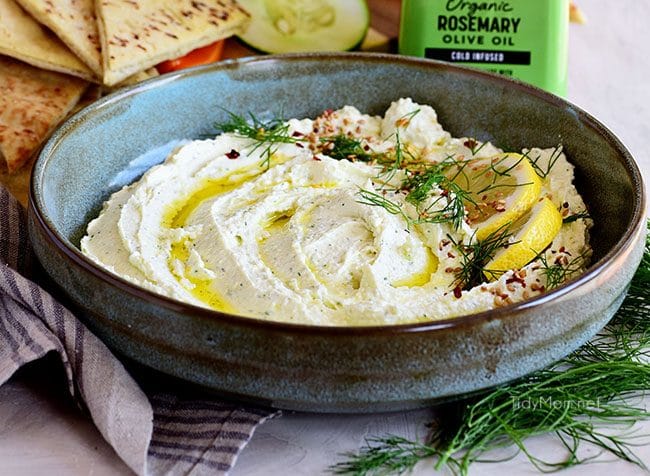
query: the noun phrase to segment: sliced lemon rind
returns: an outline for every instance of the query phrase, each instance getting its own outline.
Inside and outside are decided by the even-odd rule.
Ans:
[[[481,159],[476,163],[480,165],[490,163],[494,165],[496,160],[497,167],[507,170],[508,177],[514,177],[516,183],[511,193],[504,198],[504,210],[498,212],[476,226],[476,239],[481,241],[518,219],[528,212],[540,197],[542,190],[542,182],[527,158],[518,153],[504,153],[488,159]],[[494,187],[498,188],[500,184],[496,183]]]
[[[555,205],[549,198],[543,197],[532,207],[529,218],[522,227],[513,237],[513,243],[497,252],[493,258],[485,265],[484,274],[490,281],[495,280],[506,271],[520,269],[533,260],[552,242],[559,232],[562,226],[562,217]]]

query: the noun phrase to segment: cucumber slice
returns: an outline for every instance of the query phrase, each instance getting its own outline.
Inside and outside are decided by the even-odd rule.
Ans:
[[[252,18],[245,32],[238,37],[255,49],[270,53],[279,53],[317,51],[338,51],[352,49],[362,42],[368,29],[370,16],[365,0],[239,0],[240,4],[251,14]]]

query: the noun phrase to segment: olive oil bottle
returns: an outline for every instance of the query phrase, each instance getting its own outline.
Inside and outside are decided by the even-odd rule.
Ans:
[[[418,56],[472,66],[517,78],[559,95],[565,95],[567,87],[568,32],[569,18],[569,0],[499,0],[495,1],[459,0],[403,0],[402,5],[399,44],[399,53],[406,55]]]

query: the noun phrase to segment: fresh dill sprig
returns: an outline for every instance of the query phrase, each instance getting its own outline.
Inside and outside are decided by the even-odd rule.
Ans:
[[[512,236],[508,229],[511,223],[506,223],[480,241],[472,237],[469,244],[455,241],[453,237],[446,235],[460,254],[461,258],[459,269],[456,274],[456,278],[453,284],[457,289],[470,289],[483,283],[485,279],[486,270],[485,266],[488,261],[493,258],[496,252],[506,246],[513,244],[510,240]]]
[[[263,146],[262,156],[265,157],[259,166],[269,168],[272,154],[276,151],[279,144],[284,143],[292,143],[301,142],[301,138],[289,135],[289,126],[280,116],[267,121],[263,121],[256,117],[253,113],[249,112],[247,118],[226,110],[228,116],[228,120],[223,122],[216,122],[214,125],[218,132],[227,133],[232,133],[244,138],[252,139],[255,143],[252,148],[252,152]]]
[[[404,190],[410,190],[406,200],[414,204],[420,203],[428,198],[430,193],[435,186],[439,186],[443,183],[447,184],[453,181],[456,176],[460,175],[468,162],[457,161],[452,154],[440,162],[427,165],[423,168],[419,168],[415,170],[407,169],[407,176],[404,180],[401,187]],[[459,169],[452,175],[450,169],[455,166]]]
[[[365,162],[371,162],[378,159],[378,155],[364,148],[361,141],[343,134],[339,134],[334,136],[320,138],[320,142],[324,144],[324,149],[329,157],[338,160],[357,160]]]
[[[469,193],[453,182],[447,181],[443,181],[439,184],[445,193],[439,196],[431,203],[429,207],[422,209],[420,204],[417,205],[419,223],[451,223],[455,230],[460,228],[464,220],[466,211],[465,204],[473,201]],[[440,201],[446,202],[442,208],[436,208]]]
[[[420,112],[420,109],[416,109],[398,118],[395,123],[396,127],[395,132],[384,140],[387,140],[394,135],[395,141],[395,145],[394,154],[391,161],[384,160],[383,167],[377,176],[385,182],[390,182],[395,175],[402,167],[407,158],[414,160],[416,159],[413,155],[402,143],[400,133],[400,128],[403,128],[409,125],[411,120]]]
[[[554,148],[554,149],[548,162],[544,168],[539,163],[542,155],[538,155],[534,160],[529,155],[530,151],[528,151],[522,155],[527,158],[531,164],[538,176],[544,179],[548,176],[558,160],[561,156],[563,150],[562,146],[558,146]]]
[[[458,163],[449,158],[437,164],[428,165],[424,168],[416,171],[406,170],[406,177],[398,189],[406,193],[405,200],[414,206],[415,210],[414,216],[408,216],[401,204],[387,199],[383,196],[376,193],[365,190],[360,191],[363,204],[382,207],[393,214],[399,214],[406,220],[409,227],[413,224],[436,223],[450,223],[456,229],[460,228],[466,213],[465,207],[467,203],[474,203],[471,194],[449,178],[447,172],[451,166]],[[439,194],[432,195],[433,190],[442,190]],[[461,164],[461,171],[465,164]]]
[[[482,142],[479,146],[477,141],[473,139],[470,139],[471,142],[470,143],[471,147],[468,147],[470,150],[473,157],[475,156],[486,146],[487,142]],[[467,146],[467,142],[470,142],[466,141],[465,145]]]
[[[544,252],[542,252],[537,258],[541,266],[541,272],[544,276],[546,280],[546,291],[551,290],[564,283],[582,271],[586,258],[583,254],[569,260],[557,260],[550,263]]]
[[[556,363],[519,380],[460,403],[449,404],[440,412],[441,420],[426,445],[393,435],[368,439],[359,454],[347,454],[347,461],[332,466],[332,471],[339,474],[369,475],[382,474],[404,474],[424,458],[432,458],[435,469],[447,467],[457,474],[467,475],[470,465],[478,461],[486,462],[486,454],[493,449],[511,447],[515,453],[521,451],[538,470],[546,472],[558,470],[590,461],[593,457],[580,457],[579,450],[584,443],[595,445],[602,451],[644,468],[643,462],[634,454],[633,447],[644,441],[631,427],[640,420],[650,418],[650,412],[641,405],[641,399],[650,389],[650,241],[649,236],[641,264],[632,281],[627,295],[612,321],[591,341]],[[564,447],[567,455],[553,461],[544,460],[532,453],[526,445],[527,438],[545,434],[553,435]]]
[[[374,475],[403,474],[411,470],[420,460],[431,457],[439,457],[442,453],[434,446],[411,441],[399,436],[390,435],[385,437],[375,437],[366,439],[366,445],[358,455],[349,454],[350,459],[335,465],[330,468],[334,474],[357,475]]]
[[[564,218],[563,219],[563,223],[565,224],[574,222],[580,219],[590,219],[591,217],[587,211],[585,211],[581,212],[575,213]]]
[[[361,189],[356,193],[361,197],[358,203],[371,206],[376,206],[384,208],[388,213],[401,216],[405,221],[408,228],[414,222],[405,212],[401,204],[390,200],[378,193],[363,189]]]
[[[390,182],[394,177],[404,161],[405,152],[400,138],[399,129],[394,133],[395,139],[394,155],[390,156],[390,160],[384,161],[381,165],[382,167],[376,177],[385,183]]]
[[[531,184],[529,183],[520,183],[512,184],[502,183],[501,180],[505,177],[511,177],[511,171],[515,169],[524,160],[523,156],[513,163],[505,168],[499,168],[511,155],[505,154],[496,160],[489,161],[489,165],[483,170],[475,174],[475,180],[481,177],[489,177],[489,183],[483,188],[475,192],[478,197],[488,192],[498,188],[514,188]]]
[[[465,190],[459,185],[449,178],[449,169],[454,165],[458,165],[462,169],[466,163],[461,165],[452,158],[447,159],[415,173],[411,172],[403,182],[401,189],[409,191],[406,197],[407,201],[415,206],[418,215],[417,223],[451,223],[455,229],[460,228],[465,217],[466,211],[465,207],[467,203],[474,203],[471,193]],[[423,206],[431,196],[432,191],[439,187],[443,192],[435,198],[425,207]]]

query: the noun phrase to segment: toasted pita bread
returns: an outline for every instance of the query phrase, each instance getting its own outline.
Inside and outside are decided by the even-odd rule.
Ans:
[[[95,13],[94,0],[18,0],[19,4],[37,20],[52,30],[98,77],[102,77],[100,46]]]
[[[75,105],[88,85],[86,81],[62,74],[43,70],[9,58],[0,56],[0,163],[4,162],[9,173],[13,173],[26,163],[34,151],[54,128]]]
[[[22,9],[14,0],[0,0],[0,53],[12,57],[41,68],[61,72],[88,79],[93,79],[94,75],[90,69],[81,61],[53,34],[47,30]]]
[[[184,55],[188,52],[239,32],[250,16],[233,0],[206,0],[202,1],[182,0],[96,0],[96,4],[104,73],[103,79],[105,84],[113,85],[133,74],[167,60]]]
[[[159,76],[157,69],[153,67],[139,72],[138,72],[133,75],[128,77],[124,80],[117,84],[112,88],[108,89],[114,89],[125,86],[132,85],[145,80],[155,77]]]

